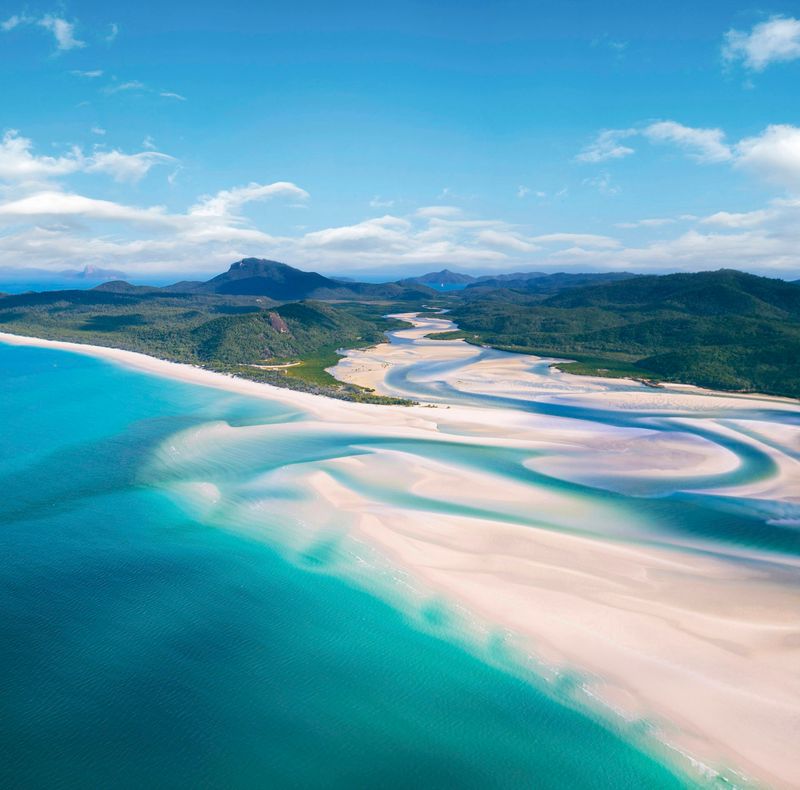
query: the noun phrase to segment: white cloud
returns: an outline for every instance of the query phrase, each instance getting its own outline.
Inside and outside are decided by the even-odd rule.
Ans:
[[[595,189],[602,194],[610,196],[618,194],[621,190],[620,187],[613,184],[610,174],[606,171],[596,176],[586,178],[582,181],[583,185],[591,187]]]
[[[604,235],[573,233],[551,233],[532,237],[532,241],[542,243],[564,243],[573,244],[591,247],[606,248],[616,248],[620,246],[619,240]]]
[[[800,20],[790,17],[774,16],[768,20],[755,25],[749,33],[731,29],[726,33],[723,48],[723,58],[728,62],[741,61],[744,66],[755,71],[761,71],[772,63],[791,61],[800,58]]]
[[[477,241],[491,248],[499,248],[517,252],[530,253],[541,248],[517,234],[509,232],[487,229],[479,232],[476,237]]]
[[[175,157],[155,151],[147,151],[131,154],[126,154],[117,150],[108,151],[98,150],[87,156],[78,147],[73,147],[67,155],[57,157],[49,156],[35,156],[31,139],[23,137],[15,130],[8,130],[0,142],[0,180],[21,182],[33,182],[45,179],[61,177],[78,172],[106,174],[121,182],[137,182],[156,165],[176,163]],[[100,135],[105,134],[105,130],[95,127],[92,132]]]
[[[326,248],[330,250],[365,252],[373,250],[404,252],[408,247],[408,237],[406,232],[410,226],[407,220],[389,215],[364,221],[351,226],[335,227],[309,233],[302,239],[305,246]]]
[[[755,211],[740,213],[733,213],[725,211],[721,211],[702,219],[701,223],[705,225],[711,225],[734,229],[755,227],[765,222],[770,216],[770,212],[763,210],[755,210]]]
[[[462,213],[460,208],[454,206],[444,205],[433,205],[422,207],[416,210],[415,215],[424,218],[441,218],[454,217],[458,216]]]
[[[672,218],[647,218],[636,221],[616,223],[616,227],[623,228],[636,228],[640,227],[651,228],[675,223],[676,220]]]
[[[200,269],[212,273],[240,257],[251,255],[275,258],[305,268],[342,271],[342,267],[365,268],[402,264],[459,265],[491,271],[560,266],[584,269],[687,270],[735,266],[746,269],[800,274],[800,198],[785,198],[750,211],[717,211],[699,220],[691,215],[644,219],[622,225],[663,234],[676,222],[698,222],[683,233],[628,247],[612,236],[595,233],[563,232],[532,234],[528,228],[498,219],[485,219],[453,206],[427,206],[403,216],[388,214],[334,227],[294,228],[285,235],[272,234],[240,214],[250,201],[273,199],[291,204],[308,199],[308,192],[290,182],[237,186],[198,199],[185,211],[168,210],[162,206],[137,206],[93,197],[86,186],[102,174],[133,181],[160,163],[177,172],[176,160],[152,149],[130,154],[99,149],[87,154],[76,148],[59,156],[37,156],[30,141],[11,131],[0,142],[0,177],[7,181],[0,192],[0,265],[50,267],[55,269],[88,264],[119,267],[140,274],[162,272],[194,274]],[[793,156],[794,127],[771,127],[757,137],[731,146],[734,165],[751,168],[766,177]],[[58,183],[78,173],[85,174],[79,190]]]
[[[124,221],[148,224],[171,224],[162,208],[139,209],[122,205],[109,201],[89,198],[81,195],[53,190],[40,192],[11,202],[0,204],[0,221],[11,219],[17,220],[22,219],[42,220],[47,218],[65,220],[72,218]]]
[[[158,94],[162,97],[175,99],[181,101],[187,101],[186,97],[180,94],[173,92],[163,91]]]
[[[117,37],[119,33],[119,26],[115,23],[111,23],[109,26],[109,33],[105,36],[105,41],[109,43],[113,42]]]
[[[235,212],[247,203],[277,196],[282,196],[306,201],[310,196],[306,191],[290,182],[277,182],[265,185],[252,182],[245,186],[221,191],[212,196],[205,196],[190,209],[190,213],[197,217],[220,217],[235,218]]]
[[[104,73],[104,71],[99,69],[86,71],[84,70],[74,69],[69,72],[74,76],[90,79],[100,78]]]
[[[0,30],[7,32],[19,27],[17,26],[33,23],[34,19],[25,15],[17,15],[15,14],[10,17],[0,24]]]
[[[713,128],[701,128],[689,127],[673,121],[660,121],[651,124],[644,129],[643,133],[651,142],[666,143],[672,143],[684,149],[695,159],[702,162],[717,162],[726,161],[732,158],[731,148],[724,142],[725,135],[722,130]]]
[[[718,128],[700,128],[687,126],[672,120],[649,123],[637,132],[626,130],[629,134],[638,133],[653,143],[672,144],[684,150],[693,159],[701,163],[729,163],[738,168],[749,171],[765,180],[783,187],[792,192],[800,191],[800,127],[785,124],[768,126],[760,134],[729,144],[726,140],[725,132]],[[612,185],[609,173],[602,173],[594,177],[584,179],[583,184],[596,187],[601,193],[614,194],[619,190]],[[583,161],[604,161],[600,154],[590,156],[585,152],[577,157]]]
[[[79,149],[73,149],[68,155],[59,157],[43,156],[35,156],[32,152],[32,140],[21,136],[16,130],[10,130],[5,132],[0,145],[0,179],[9,180],[29,180],[54,176],[61,176],[78,171],[84,165],[84,159]]]
[[[68,22],[64,19],[49,14],[38,20],[37,24],[52,33],[56,40],[57,50],[66,51],[77,48],[82,48],[86,46],[85,42],[75,38],[74,31],[74,23]]]
[[[147,151],[134,154],[125,154],[117,150],[110,151],[98,151],[92,156],[90,164],[85,168],[86,172],[101,172],[112,176],[118,182],[137,182],[145,176],[151,168],[157,165],[170,164],[176,161],[172,156],[153,151]]]
[[[634,149],[622,144],[621,140],[635,136],[638,132],[634,129],[612,129],[601,131],[597,136],[595,140],[576,156],[577,161],[589,163],[597,163],[625,157],[634,153]]]
[[[102,136],[106,135],[106,131],[104,128],[95,126],[91,128],[91,132],[96,135]]]
[[[378,195],[375,195],[369,202],[369,206],[373,208],[389,208],[394,207],[395,201],[391,199],[385,199]]]
[[[736,146],[737,159],[736,165],[751,171],[766,180],[784,187],[793,192],[800,192],[800,128],[788,125],[770,125],[760,135],[741,140]]]
[[[516,196],[521,199],[523,199],[531,193],[531,190],[528,186],[520,185],[517,190]]]
[[[147,86],[142,82],[138,80],[131,80],[118,84],[108,86],[104,89],[105,93],[112,94],[127,91],[139,91],[146,90]]]
[[[0,29],[7,32],[22,26],[35,25],[47,30],[54,36],[57,50],[62,51],[86,47],[85,42],[75,38],[75,24],[52,14],[38,18],[22,14],[12,16],[0,24]]]

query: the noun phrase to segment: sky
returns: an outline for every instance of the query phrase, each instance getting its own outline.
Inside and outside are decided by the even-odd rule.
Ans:
[[[244,256],[265,257],[325,273],[373,278],[406,276],[445,267],[470,272],[625,270],[656,273],[730,267],[789,279],[800,278],[800,2],[722,0],[493,2],[234,2],[3,2],[0,9],[0,273],[101,267],[151,281],[216,273]]]

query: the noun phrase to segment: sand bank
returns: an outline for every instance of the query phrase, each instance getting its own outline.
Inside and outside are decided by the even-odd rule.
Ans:
[[[202,477],[180,485],[209,511],[224,505],[233,514],[245,486],[248,512],[240,517],[257,528],[275,507],[269,490],[315,491],[302,514],[307,534],[293,536],[298,551],[334,513],[352,545],[369,544],[418,580],[422,594],[454,602],[491,629],[513,632],[538,660],[565,671],[577,667],[588,679],[588,689],[630,717],[651,720],[662,738],[711,765],[733,767],[758,780],[785,787],[800,786],[800,764],[794,755],[800,732],[800,590],[797,564],[790,558],[752,552],[744,562],[736,553],[669,543],[633,508],[547,482],[570,480],[624,492],[643,481],[676,490],[722,492],[791,503],[797,496],[797,436],[766,418],[738,420],[737,410],[763,410],[765,400],[691,390],[650,390],[631,382],[579,378],[550,370],[547,360],[490,353],[462,342],[421,339],[425,333],[447,329],[449,322],[426,318],[394,343],[349,353],[335,370],[341,378],[393,395],[411,396],[438,406],[398,407],[354,404],[251,382],[127,351],[0,334],[0,341],[90,354],[148,373],[288,404],[306,417],[287,424],[236,427],[218,424],[175,439],[175,458],[165,457],[162,463],[181,463],[229,447],[232,460],[243,441],[282,451],[311,436],[329,435],[356,447],[363,436],[364,452],[316,462],[302,459],[249,479],[243,467],[238,489],[229,492]],[[646,423],[608,424],[588,417],[541,414],[469,400],[486,392],[625,413],[656,412],[659,420],[675,421],[674,429],[659,431]],[[471,466],[475,449],[524,453],[524,467],[546,476],[532,481],[486,464]],[[774,463],[778,471],[740,479],[746,461],[725,442],[735,435]],[[798,405],[769,398],[769,408],[793,414]],[[386,440],[418,441],[416,449],[394,450]],[[405,370],[400,390],[391,373]],[[720,412],[740,421],[721,425]],[[703,435],[692,432],[700,420],[708,429]],[[432,453],[446,442],[452,451]],[[265,491],[261,505],[253,492]]]

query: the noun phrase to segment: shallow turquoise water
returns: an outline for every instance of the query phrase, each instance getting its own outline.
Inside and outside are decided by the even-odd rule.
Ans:
[[[688,784],[621,737],[457,646],[431,626],[422,630],[401,612],[324,571],[324,560],[302,566],[286,561],[266,543],[198,521],[152,483],[153,452],[175,433],[219,419],[238,426],[296,420],[286,408],[142,375],[75,354],[0,345],[0,751],[0,782],[7,787],[405,787],[670,788]],[[293,450],[319,458],[322,448],[312,442]]]

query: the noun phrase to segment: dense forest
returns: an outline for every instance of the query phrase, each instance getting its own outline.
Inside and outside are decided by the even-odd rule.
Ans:
[[[800,397],[800,289],[795,284],[731,270],[713,272],[630,277],[612,282],[565,288],[552,295],[513,289],[467,289],[451,311],[462,332],[450,334],[499,348],[572,358],[578,363],[564,366],[567,371],[605,375],[622,375],[695,384],[712,388],[760,392]]]
[[[730,270],[657,276],[627,274],[544,274],[537,272],[478,278],[446,271],[394,283],[372,284],[340,281],[271,261],[244,259],[205,283],[190,281],[159,288],[114,281],[90,290],[56,291],[0,296],[0,331],[118,347],[290,387],[349,399],[397,402],[337,381],[324,370],[337,362],[337,350],[372,345],[400,323],[385,317],[391,313],[446,306],[460,330],[443,335],[512,351],[534,353],[572,360],[559,365],[568,372],[689,383],[707,387],[800,397],[800,287],[796,284]]]
[[[0,296],[0,331],[33,336],[121,348],[288,387],[352,400],[393,403],[397,400],[379,396],[366,389],[341,383],[324,371],[338,360],[337,349],[367,346],[380,341],[387,330],[402,324],[384,317],[387,305],[364,303],[331,304],[310,300],[280,304],[266,297],[175,293],[153,288],[121,287],[117,284],[88,291],[74,290]]]

